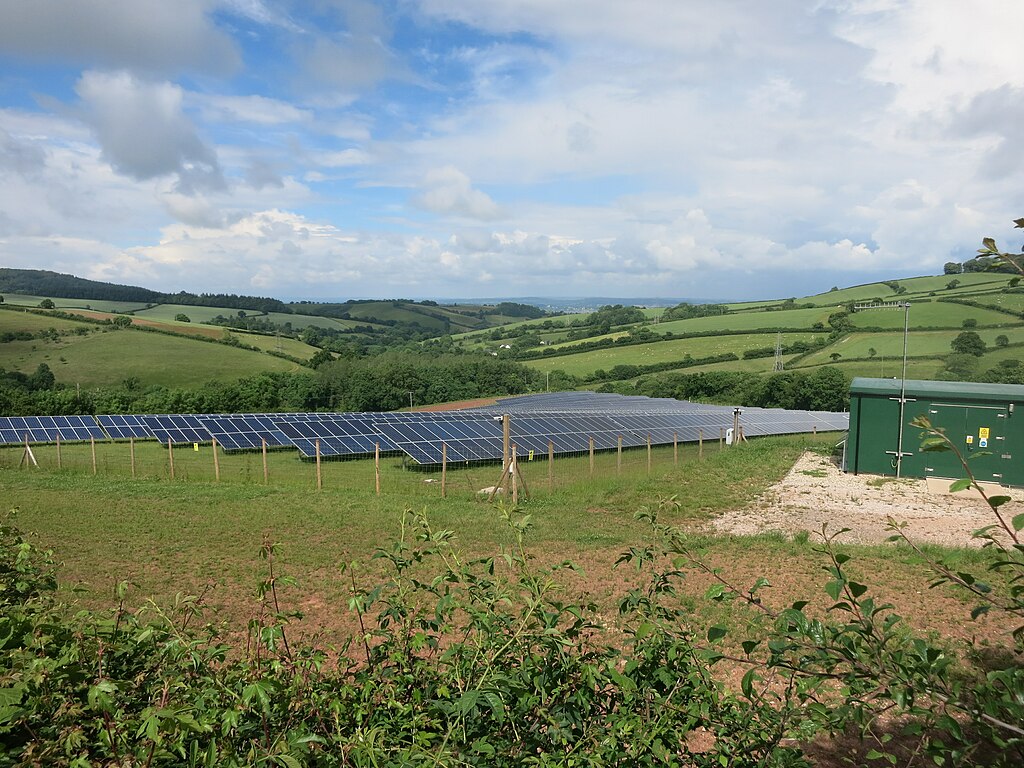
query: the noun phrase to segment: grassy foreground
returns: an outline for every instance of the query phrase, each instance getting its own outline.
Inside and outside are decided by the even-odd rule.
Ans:
[[[299,582],[290,597],[304,614],[307,631],[352,631],[352,616],[345,609],[349,588],[338,567],[352,560],[368,563],[374,550],[396,538],[404,509],[425,510],[436,529],[454,530],[459,548],[471,555],[492,552],[509,543],[507,527],[478,491],[497,482],[500,467],[487,465],[448,471],[447,498],[441,498],[440,474],[405,469],[397,456],[382,459],[380,496],[376,495],[373,460],[324,462],[321,491],[316,488],[316,464],[299,460],[293,452],[268,453],[269,484],[264,485],[262,457],[256,453],[220,457],[218,482],[210,447],[175,449],[175,480],[170,480],[167,449],[141,442],[136,444],[136,477],[132,479],[128,444],[98,444],[95,476],[88,446],[63,445],[59,471],[54,445],[34,448],[40,469],[19,467],[20,448],[0,450],[0,483],[7,508],[18,508],[17,521],[36,543],[52,547],[62,566],[62,583],[77,586],[79,600],[90,606],[108,605],[116,582],[130,580],[138,594],[168,605],[177,593],[206,593],[206,603],[236,630],[252,615],[252,595],[262,564],[256,555],[265,539],[280,544],[284,569]],[[550,487],[546,456],[522,464],[531,496],[522,509],[531,515],[530,550],[543,561],[575,560],[583,569],[582,575],[568,577],[568,586],[614,612],[615,601],[631,583],[628,569],[613,567],[619,553],[646,540],[647,530],[633,518],[635,512],[674,495],[679,504],[663,522],[692,529],[695,543],[740,582],[768,575],[779,601],[821,593],[821,560],[807,536],[798,542],[773,533],[751,538],[707,537],[702,526],[718,512],[741,508],[786,473],[804,449],[828,451],[836,439],[827,434],[758,439],[736,449],[718,450],[718,440],[706,441],[702,460],[695,445],[681,446],[677,465],[670,446],[652,450],[650,474],[645,449],[624,452],[620,471],[615,453],[597,454],[592,477],[587,456],[560,458],[553,463]],[[858,547],[858,569],[885,575],[883,590],[917,626],[946,635],[962,635],[965,606],[955,595],[927,588],[929,573],[913,553],[886,547]],[[690,580],[696,598],[707,585],[698,575]],[[957,556],[973,561],[984,555],[965,551]]]

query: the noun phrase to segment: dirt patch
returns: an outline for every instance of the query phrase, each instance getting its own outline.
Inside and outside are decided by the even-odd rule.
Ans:
[[[493,405],[497,403],[497,398],[482,398],[417,407],[411,410],[421,412],[437,412],[457,410]]]
[[[884,542],[893,532],[887,528],[889,517],[906,524],[905,532],[915,542],[955,547],[980,546],[980,542],[971,536],[972,532],[996,521],[982,498],[966,493],[952,494],[930,491],[924,479],[900,479],[843,473],[829,458],[810,452],[803,455],[784,479],[765,492],[747,508],[724,513],[711,523],[716,532],[743,535],[772,531],[794,534],[801,531],[817,532],[827,523],[832,531],[842,527],[852,529],[841,538],[845,542],[870,544]],[[1024,510],[1024,506],[1014,491],[1004,491],[1015,499],[1004,507],[1008,518]]]

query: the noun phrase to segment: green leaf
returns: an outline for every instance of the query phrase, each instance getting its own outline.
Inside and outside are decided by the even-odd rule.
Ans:
[[[960,478],[949,485],[949,492],[953,493],[967,489],[972,485],[972,481],[968,478]]]
[[[707,632],[707,638],[708,642],[714,643],[726,636],[729,632],[726,628],[719,625],[716,625],[709,628]]]
[[[996,496],[989,497],[988,502],[991,507],[997,508],[1011,501],[1012,501],[1011,497],[1003,495],[998,495]]]
[[[725,586],[719,583],[712,584],[706,591],[705,594],[706,599],[713,600],[721,600],[725,591]]]
[[[1024,513],[1016,515],[1012,518],[1012,525],[1015,531],[1019,531],[1024,529]]]
[[[849,588],[854,597],[857,598],[861,597],[868,589],[866,585],[851,581],[848,585]]]

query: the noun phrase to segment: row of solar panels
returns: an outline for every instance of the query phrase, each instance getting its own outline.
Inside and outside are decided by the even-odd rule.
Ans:
[[[547,453],[550,441],[555,454],[588,451],[592,439],[596,450],[614,449],[621,439],[623,447],[657,445],[717,438],[721,430],[732,426],[733,408],[676,402],[673,410],[661,407],[646,411],[635,408],[649,399],[626,403],[600,397],[590,402],[603,409],[536,410],[521,398],[506,407],[479,410],[403,413],[306,413],[272,414],[121,415],[0,418],[0,443],[29,443],[68,442],[95,439],[156,439],[163,444],[208,443],[215,439],[227,451],[294,446],[306,457],[364,455],[376,451],[403,452],[419,464],[441,463],[443,444],[449,460],[457,463],[501,458],[503,445],[500,411],[511,412],[511,438],[521,452]],[[848,414],[751,408],[743,410],[742,423],[748,436],[848,429]],[[617,404],[621,407],[607,410],[608,404]]]

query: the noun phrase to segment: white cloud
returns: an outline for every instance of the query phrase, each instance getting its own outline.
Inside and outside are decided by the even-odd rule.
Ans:
[[[422,182],[422,192],[414,201],[426,210],[441,214],[448,214],[482,220],[494,219],[502,215],[498,206],[486,193],[472,187],[471,179],[452,165],[430,170],[425,176]]]
[[[204,118],[210,121],[251,123],[264,126],[310,122],[313,118],[313,114],[310,110],[302,109],[283,101],[258,95],[239,96],[200,94],[189,94],[188,100],[197,104]]]

